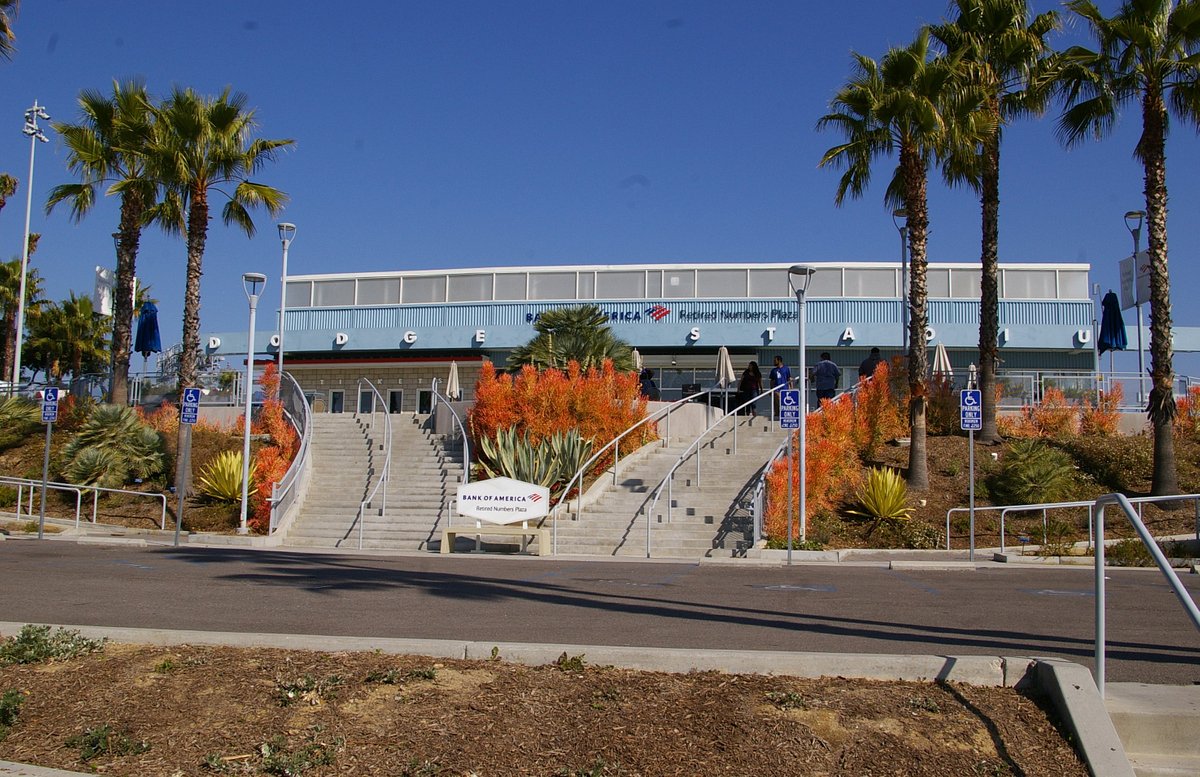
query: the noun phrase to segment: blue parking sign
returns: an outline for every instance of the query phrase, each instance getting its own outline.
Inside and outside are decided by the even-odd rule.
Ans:
[[[960,392],[960,428],[965,431],[978,431],[982,429],[982,414],[981,391],[977,389],[965,389]]]
[[[53,423],[57,421],[58,409],[58,405],[60,394],[60,389],[56,387],[48,387],[43,390],[42,396],[41,413],[41,419],[43,423]]]
[[[800,415],[802,411],[800,396],[801,391],[794,389],[780,391],[780,426],[784,429],[798,429],[800,425]]]
[[[182,397],[182,401],[180,411],[180,422],[189,425],[195,425],[198,421],[198,411],[201,394],[201,389],[193,387],[183,388]]]

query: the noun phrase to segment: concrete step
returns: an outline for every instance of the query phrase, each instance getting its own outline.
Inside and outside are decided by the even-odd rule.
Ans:
[[[1174,686],[1133,683],[1107,683],[1105,691],[1105,705],[1137,775],[1200,775],[1200,692],[1200,686]]]

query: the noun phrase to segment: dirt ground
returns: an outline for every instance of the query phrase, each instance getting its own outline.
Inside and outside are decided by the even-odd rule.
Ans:
[[[443,776],[561,775],[586,777],[651,775],[1028,775],[1086,775],[1086,769],[1040,700],[1012,689],[912,683],[703,673],[679,675],[593,667],[582,657],[565,657],[556,664],[533,668],[497,661],[473,662],[365,653],[336,653],[203,647],[155,647],[109,644],[101,652],[50,664],[13,665],[0,668],[0,693],[17,688],[24,697],[17,720],[0,743],[0,759],[113,775],[170,776],[225,774]]]

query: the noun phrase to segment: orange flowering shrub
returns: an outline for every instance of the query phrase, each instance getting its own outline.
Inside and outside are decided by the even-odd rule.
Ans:
[[[863,475],[857,455],[855,405],[848,396],[834,401],[822,401],[821,412],[808,414],[806,424],[806,516],[809,521],[818,513],[832,511],[856,489]],[[787,531],[788,462],[785,458],[775,462],[767,477],[767,503],[764,528],[768,536],[785,538]],[[796,434],[792,446],[792,502],[799,506],[799,453]],[[793,536],[798,536],[799,520],[793,523]]]
[[[1003,435],[1017,437],[1060,438],[1076,434],[1079,426],[1079,414],[1076,407],[1068,403],[1062,391],[1052,386],[1048,386],[1043,390],[1042,401],[1034,406],[1023,406],[1019,417],[1003,417],[998,420],[998,427]]]
[[[949,435],[957,433],[960,428],[960,396],[951,379],[939,374],[932,377],[928,384],[926,400],[926,412],[927,434],[932,435]]]
[[[1193,386],[1188,389],[1187,394],[1176,401],[1177,409],[1173,422],[1176,434],[1195,434],[1200,433],[1200,386]]]
[[[527,364],[515,375],[499,373],[491,362],[485,360],[476,389],[476,401],[468,413],[468,431],[476,448],[481,438],[495,439],[498,432],[514,426],[536,443],[560,431],[577,430],[583,439],[591,439],[597,451],[646,415],[646,400],[640,393],[640,384],[636,373],[616,371],[609,360],[601,368],[582,371],[576,362],[570,362],[565,372],[557,369],[538,370]],[[629,435],[619,444],[623,455],[658,437],[652,424],[645,424],[640,432]],[[598,470],[606,466],[612,459],[607,455],[597,462]]]
[[[270,500],[273,486],[283,479],[291,462],[291,456],[280,447],[273,445],[269,445],[259,448],[253,459],[254,472],[252,482],[256,488],[250,496],[250,514],[247,518],[248,525],[256,532],[266,533],[269,529],[271,507]]]
[[[1117,433],[1120,414],[1118,409],[1123,398],[1123,390],[1120,383],[1113,383],[1109,391],[1101,393],[1098,403],[1094,407],[1089,400],[1085,398],[1080,414],[1080,433],[1084,435],[1111,436]]]
[[[276,365],[270,362],[264,369],[259,381],[264,397],[258,417],[251,425],[251,431],[256,434],[270,435],[271,443],[258,448],[253,459],[255,491],[251,498],[251,510],[254,517],[248,517],[247,523],[256,531],[265,532],[269,530],[270,508],[269,500],[273,488],[285,475],[299,447],[299,439],[292,425],[284,416],[282,402],[278,399],[279,377]],[[245,418],[243,414],[238,423],[239,428],[244,429]]]
[[[856,396],[856,404],[854,416],[854,436],[855,446],[860,456],[865,459],[874,457],[881,445],[887,441],[903,435],[907,428],[890,381],[891,374],[894,368],[887,363],[882,363],[877,368],[873,379],[860,382]]]

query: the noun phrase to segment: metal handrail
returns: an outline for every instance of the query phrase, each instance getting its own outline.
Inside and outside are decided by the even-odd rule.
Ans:
[[[280,377],[281,382],[280,399],[282,404],[283,398],[282,380],[286,378],[292,402],[298,402],[300,413],[299,418],[287,410],[287,403],[284,403],[284,414],[297,432],[300,439],[296,454],[282,478],[272,486],[272,493],[269,498],[270,512],[268,534],[272,534],[278,526],[278,515],[280,503],[292,497],[292,490],[303,472],[307,472],[309,464],[309,455],[312,426],[311,408],[298,382],[288,373],[282,373]]]
[[[1134,510],[1130,500],[1122,494],[1116,493],[1103,496],[1096,500],[1097,534],[1094,569],[1095,587],[1095,681],[1101,697],[1105,696],[1105,649],[1106,633],[1105,602],[1104,528],[1105,506],[1112,504],[1118,506],[1133,525],[1139,537],[1151,555],[1195,626],[1200,631],[1200,610],[1191,598],[1143,522]],[[1176,501],[1180,497],[1174,496],[1143,498],[1143,501]]]
[[[463,441],[463,484],[469,484],[471,460],[469,440],[461,417],[453,407],[449,398],[437,392],[438,378],[432,378],[431,392],[434,399],[434,406],[432,410],[436,410],[437,402],[443,402],[451,414],[454,422]]]
[[[33,516],[33,498],[35,491],[40,490],[42,484],[42,480],[37,480],[0,476],[0,483],[7,484],[15,484],[18,488],[16,510],[17,517],[21,516],[22,493],[25,485],[29,485],[29,505],[27,515],[31,520]],[[71,484],[48,482],[46,484],[47,489],[66,491],[74,491],[76,495],[75,528],[79,527],[81,510],[82,488]]]
[[[381,504],[381,516],[386,518],[386,506],[387,492],[386,485],[390,479],[390,469],[392,449],[392,430],[391,415],[385,411],[384,416],[385,425],[384,432],[384,444],[385,452],[383,471],[379,480],[360,505],[357,517],[358,527],[358,546],[361,551],[363,547],[363,535],[366,511],[367,506],[371,502],[382,487]],[[381,407],[386,408],[381,393],[370,380],[364,377],[358,380],[358,393],[356,397],[356,416],[361,397],[363,383],[369,386],[373,394],[370,424],[372,444],[374,444],[374,429],[376,408]]]
[[[619,444],[622,439],[644,424],[657,421],[665,418],[667,423],[666,434],[663,438],[663,447],[668,447],[670,438],[670,415],[675,409],[690,404],[693,400],[711,392],[704,390],[682,398],[643,417],[597,451],[582,465],[567,483],[559,500],[548,513],[555,518],[552,528],[552,553],[557,555],[557,520],[560,509],[566,501],[566,510],[570,510],[569,494],[573,485],[578,481],[579,485],[578,502],[576,510],[577,515],[582,515],[583,505],[583,479],[586,473],[610,447],[615,447],[613,467],[613,484],[617,483],[619,458]]]
[[[732,416],[736,418],[737,412],[755,403],[763,397],[768,396],[787,387],[780,385],[767,390],[727,412],[714,423],[710,425],[683,451],[655,489],[653,500],[646,512],[647,523],[646,534],[646,557],[651,558],[651,519],[664,487],[668,490],[667,521],[671,522],[671,503],[673,499],[672,491],[674,474],[694,449],[695,453],[697,472],[697,486],[700,479],[700,446],[706,436],[724,420]],[[737,423],[733,427],[734,449],[736,452],[736,439]],[[772,411],[772,425],[774,422],[774,411]]]
[[[1095,501],[1071,501],[1017,505],[1000,505],[978,506],[974,508],[974,513],[999,511],[1001,516],[1000,533],[1000,551],[1005,553],[1005,522],[1008,514],[1014,512],[1032,512],[1041,511],[1043,515],[1043,544],[1047,540],[1047,510],[1054,509],[1089,508],[1089,548],[1094,545],[1093,509],[1095,505]],[[1195,538],[1200,541],[1200,495],[1190,494],[1165,497],[1145,497],[1125,498],[1132,504],[1136,505],[1141,520],[1143,504],[1159,501],[1192,501],[1195,508]],[[971,512],[971,507],[956,507],[947,510],[946,521],[946,549],[950,550],[950,526],[952,514]],[[973,523],[969,530],[970,548],[973,555],[975,543]]]

